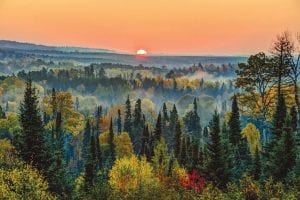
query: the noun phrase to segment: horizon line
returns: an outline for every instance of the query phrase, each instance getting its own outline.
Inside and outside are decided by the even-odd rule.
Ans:
[[[12,42],[16,42],[16,43],[33,45],[40,46],[48,47],[61,48],[75,48],[93,50],[104,51],[108,51],[102,53],[111,53],[125,55],[135,55],[137,54],[126,51],[117,50],[108,48],[94,47],[83,46],[71,45],[60,45],[43,43],[30,41],[19,40],[4,38],[0,38],[0,41]],[[214,54],[210,53],[206,54],[190,53],[167,53],[163,52],[153,53],[152,54],[151,52],[146,55],[150,57],[169,56],[180,56],[195,57],[199,56],[200,58],[201,56],[206,57],[248,57],[252,54],[228,54],[224,53],[220,54]]]

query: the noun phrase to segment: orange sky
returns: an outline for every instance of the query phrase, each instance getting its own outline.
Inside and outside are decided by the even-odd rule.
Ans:
[[[263,51],[268,51],[271,42],[277,34],[285,30],[293,32],[300,32],[300,0],[0,0],[0,39],[7,39],[55,45],[77,46],[105,48],[133,53],[140,48],[145,49],[152,53],[177,54],[248,54]]]

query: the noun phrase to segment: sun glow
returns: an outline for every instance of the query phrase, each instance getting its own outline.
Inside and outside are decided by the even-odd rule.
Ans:
[[[143,56],[147,55],[147,51],[142,49],[138,49],[140,50],[137,50],[136,54],[139,55]]]

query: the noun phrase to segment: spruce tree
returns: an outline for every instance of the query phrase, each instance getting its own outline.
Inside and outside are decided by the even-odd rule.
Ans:
[[[295,106],[293,106],[290,110],[290,115],[291,125],[292,131],[297,131],[297,111]]]
[[[195,96],[193,103],[193,122],[194,132],[193,136],[198,139],[200,138],[201,127],[200,122],[200,118],[198,114],[197,100]]]
[[[277,180],[278,180],[282,181],[293,168],[296,164],[296,155],[297,157],[296,150],[297,150],[295,137],[295,133],[296,132],[292,131],[291,125],[291,121],[290,117],[287,117],[286,120],[284,127],[284,130],[278,143],[274,148],[274,155],[273,159],[274,159],[273,177]]]
[[[216,186],[222,188],[224,188],[227,182],[227,179],[225,171],[225,167],[224,156],[222,147],[221,143],[220,128],[220,122],[219,115],[216,110],[211,121],[211,143],[208,144],[208,151],[210,159],[207,168],[208,179]]]
[[[114,138],[113,126],[112,122],[112,118],[111,118],[109,130],[109,147],[111,166],[114,162],[116,157],[115,149]]]
[[[181,121],[177,120],[176,125],[175,131],[174,144],[174,148],[173,146],[175,158],[179,160],[180,156],[181,143],[182,137],[182,132],[180,122]]]
[[[146,125],[145,125],[143,130],[142,141],[140,155],[146,155],[148,161],[149,159],[150,161],[150,146],[149,148],[150,142],[150,136],[148,124]]]
[[[254,180],[259,180],[262,172],[261,159],[260,154],[258,149],[258,145],[257,147],[256,145],[255,156],[253,160],[253,166],[252,173]]]
[[[32,85],[32,81],[28,80],[26,83],[26,87],[23,101],[20,106],[20,114],[19,118],[21,127],[21,132],[20,139],[18,147],[19,152],[22,158],[26,163],[31,164],[44,174],[48,178],[47,170],[51,163],[51,158],[49,146],[47,145],[46,138],[43,131],[43,126],[38,106],[38,100],[36,94],[36,89]]]
[[[132,136],[132,120],[131,109],[131,105],[129,97],[129,95],[128,95],[125,105],[125,111],[124,126],[124,131],[128,133],[130,135],[131,139],[133,139]]]
[[[82,156],[85,160],[87,158],[88,148],[91,135],[91,126],[90,119],[87,119],[86,122],[84,131],[83,140]]]
[[[168,122],[169,120],[168,112],[167,108],[166,103],[163,103],[163,121]]]
[[[235,94],[233,97],[230,119],[229,120],[229,139],[231,144],[234,145],[239,145],[242,139],[241,135],[240,120],[239,110],[237,101],[237,97]]]
[[[191,169],[196,169],[199,163],[199,149],[198,142],[194,139],[193,141],[192,139],[191,150]]]
[[[90,140],[89,142],[88,149],[87,158],[85,162],[84,177],[84,187],[85,191],[88,191],[94,187],[96,182],[96,175],[97,175],[96,171],[97,161],[96,148],[95,137],[93,133],[93,131],[90,136]]]
[[[133,141],[133,145],[135,153],[139,153],[141,148],[141,135],[143,128],[144,124],[143,123],[143,118],[141,106],[141,99],[138,99],[135,104],[135,106],[133,116],[132,138],[130,139]]]
[[[169,150],[172,146],[172,140],[174,136],[172,136],[172,134],[169,129],[169,119],[170,121],[167,108],[166,103],[163,104],[162,113],[162,132],[167,144]]]
[[[162,136],[162,126],[161,113],[159,112],[157,119],[157,120],[154,132],[154,137],[155,137],[154,139],[156,143],[157,144],[160,140]]]
[[[175,132],[176,124],[178,120],[178,114],[177,109],[175,104],[174,104],[171,112],[170,113],[170,123],[169,128],[171,133],[174,133]]]
[[[180,158],[180,164],[183,166],[185,166],[187,162],[187,150],[186,137],[184,136],[181,141],[181,145]]]
[[[102,166],[102,154],[100,145],[99,136],[101,132],[101,128],[100,126],[102,118],[102,106],[100,105],[101,106],[97,106],[97,108],[95,116],[95,120],[96,124],[95,129],[96,144],[96,148],[98,164],[98,168],[101,168]]]
[[[121,134],[122,130],[122,125],[121,112],[119,108],[118,110],[118,115],[117,122],[118,130],[118,134]]]
[[[5,119],[6,117],[6,115],[1,106],[0,107],[0,119]]]
[[[279,140],[281,136],[284,123],[285,119],[286,119],[286,115],[287,111],[285,100],[283,95],[282,93],[279,97],[279,98],[276,105],[276,109],[273,117],[272,126],[272,130],[273,138],[272,136],[273,142],[274,142]]]
[[[282,151],[280,142],[282,142],[281,138],[282,138],[284,124],[286,117],[286,106],[284,97],[281,93],[277,102],[275,112],[273,116],[272,127],[272,135],[271,139],[267,145],[266,146],[265,155],[266,161],[264,167],[264,172],[265,172],[267,176],[274,176],[274,173],[280,174],[278,171],[278,173],[274,171],[274,168],[278,168],[277,164],[279,163],[278,159],[281,159],[283,155],[279,156],[278,157],[278,153],[283,153]]]

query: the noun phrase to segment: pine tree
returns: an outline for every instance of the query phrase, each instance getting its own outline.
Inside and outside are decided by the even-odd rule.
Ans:
[[[173,146],[175,158],[177,158],[179,161],[180,154],[181,144],[182,136],[182,132],[180,122],[181,121],[177,120],[176,125],[175,131],[174,144],[174,148]]]
[[[200,118],[198,114],[197,101],[196,97],[194,98],[193,107],[193,114],[194,132],[193,136],[198,139],[200,138],[201,127],[200,122]]]
[[[97,109],[95,115],[95,120],[96,124],[95,128],[96,146],[96,152],[98,163],[97,167],[100,169],[102,166],[102,154],[100,145],[99,136],[101,132],[100,124],[102,119],[102,106],[97,106]]]
[[[208,148],[210,160],[207,167],[208,177],[211,182],[216,186],[221,187],[219,188],[224,188],[227,182],[227,178],[225,175],[225,167],[224,156],[222,147],[221,143],[220,128],[220,122],[219,115],[216,110],[211,121],[211,142],[212,143],[208,144]]]
[[[20,122],[22,130],[20,137],[19,146],[18,144],[20,154],[24,161],[31,164],[35,167],[40,171],[47,177],[47,170],[51,163],[51,159],[50,150],[47,144],[45,136],[43,130],[43,126],[38,106],[38,102],[36,94],[36,89],[32,85],[32,81],[28,80],[26,83],[26,87],[23,101],[20,106]]]
[[[291,124],[291,120],[289,116],[288,116],[285,121],[284,130],[278,143],[274,148],[274,155],[273,159],[274,159],[273,177],[277,180],[283,180],[296,164],[296,155],[297,157],[296,150],[297,150],[295,136],[295,132],[292,131]]]
[[[252,173],[254,180],[259,180],[262,172],[261,160],[260,155],[258,148],[258,146],[256,146],[255,155],[253,162],[253,166]]]
[[[226,167],[226,175],[230,178],[232,175],[232,173],[231,173],[234,168],[234,154],[233,156],[231,145],[229,141],[229,132],[227,124],[224,120],[223,122],[222,129],[221,141],[224,155],[224,160]]]
[[[97,164],[96,147],[95,138],[93,133],[92,131],[90,138],[90,142],[88,146],[89,147],[88,149],[87,158],[85,163],[84,176],[84,187],[85,191],[88,191],[95,186],[96,180],[96,168]]]
[[[277,161],[282,158],[283,155],[279,156],[278,153],[283,153],[281,148],[281,144],[280,144],[283,133],[284,124],[285,120],[287,117],[286,110],[286,106],[284,97],[281,93],[277,102],[275,112],[273,116],[272,127],[272,137],[268,144],[266,146],[265,154],[266,159],[264,172],[265,172],[267,176],[274,176],[274,173],[281,174],[278,172],[274,172],[274,168],[278,169],[278,168],[277,164],[281,161]],[[275,175],[278,176],[280,175]]]
[[[145,125],[143,130],[142,141],[140,155],[146,155],[148,162],[151,158],[150,157],[150,136],[148,124],[146,125]]]
[[[134,149],[135,153],[139,153],[141,148],[141,135],[143,128],[144,124],[143,123],[143,118],[141,106],[141,99],[138,99],[135,104],[135,106],[133,116],[133,122],[132,135],[131,140],[133,141]]]
[[[199,163],[199,149],[198,142],[196,140],[192,140],[191,149],[191,169],[196,169]]]
[[[183,166],[185,166],[187,162],[187,148],[186,141],[186,137],[184,136],[181,141],[181,145],[180,158],[180,164]]]
[[[285,101],[284,96],[281,94],[278,100],[276,107],[275,113],[273,117],[272,128],[273,140],[274,142],[279,140],[281,136],[284,123],[286,116],[287,111]]]
[[[192,136],[198,139],[200,138],[201,129],[200,122],[200,118],[197,111],[197,102],[196,98],[194,98],[193,105],[193,110],[187,112],[184,118],[185,125],[187,133],[188,133]]]
[[[1,106],[0,107],[0,119],[5,119],[6,117],[6,115]]]
[[[129,97],[129,94],[125,104],[125,112],[124,127],[124,131],[128,133],[129,133],[129,134],[132,140],[132,120],[131,109],[131,105]]]
[[[162,111],[163,115],[163,120],[166,124],[169,120],[168,112],[167,108],[166,103],[163,103],[163,113]]]
[[[242,139],[241,133],[240,122],[239,107],[238,109],[237,97],[235,94],[233,97],[232,106],[231,115],[229,121],[229,134],[230,132],[229,139],[231,144],[234,145],[239,145]]]
[[[111,163],[112,164],[114,163],[116,156],[115,150],[114,137],[113,126],[112,122],[112,118],[111,117],[109,132],[109,148]]]
[[[118,130],[118,134],[121,134],[122,130],[122,125],[121,112],[119,108],[118,110],[118,116],[117,120]]]
[[[162,113],[162,132],[168,146],[168,148],[169,150],[172,146],[172,136],[173,138],[172,134],[169,129],[169,120],[171,119],[169,119],[167,107],[165,103],[163,104]]]
[[[178,114],[177,109],[175,104],[174,103],[172,111],[170,113],[170,123],[169,128],[171,133],[174,133],[176,128],[176,124],[178,120]]]
[[[86,121],[84,133],[83,138],[83,143],[82,154],[84,159],[88,158],[87,157],[88,150],[87,148],[89,145],[89,143],[91,135],[91,126],[90,119],[87,119]]]
[[[162,136],[162,126],[161,117],[161,113],[159,112],[157,119],[157,120],[154,132],[154,137],[155,137],[154,139],[157,144],[160,140]]]
[[[142,99],[138,99],[136,102],[133,115],[133,126],[135,127],[139,127],[141,126],[142,118],[141,100]]]

